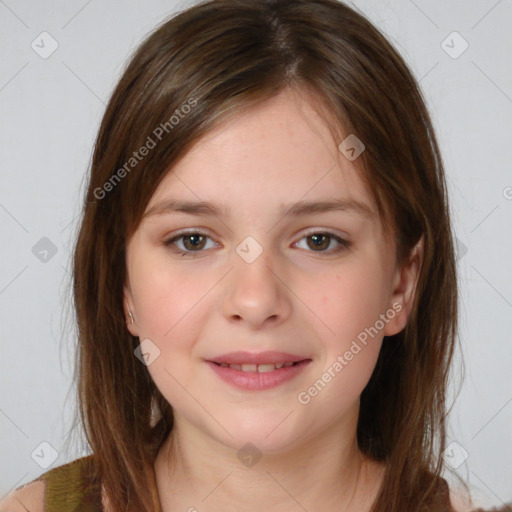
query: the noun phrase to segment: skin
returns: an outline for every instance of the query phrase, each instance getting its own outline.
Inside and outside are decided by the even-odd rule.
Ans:
[[[326,125],[304,96],[290,89],[240,114],[199,141],[164,178],[147,206],[146,212],[169,198],[218,202],[231,210],[229,216],[201,215],[165,212],[146,216],[127,245],[127,278],[124,299],[128,330],[141,340],[150,339],[161,353],[147,368],[153,380],[175,411],[175,427],[159,452],[154,466],[163,510],[218,511],[305,510],[369,510],[379,488],[385,467],[362,456],[357,446],[356,433],[360,395],[372,374],[384,335],[394,335],[405,327],[412,304],[423,253],[422,240],[414,249],[407,265],[397,267],[395,240],[385,235],[370,191],[361,179],[356,164],[341,154]],[[296,378],[267,391],[240,391],[221,380],[204,360],[235,350],[254,352],[276,350],[309,357],[312,361]],[[358,335],[394,306],[402,308],[384,326],[308,404],[299,403],[297,395],[306,390],[348,350]],[[373,216],[351,210],[283,217],[279,211],[283,204],[340,198],[364,203]],[[180,238],[173,245],[192,254],[183,258],[163,244],[187,227],[208,235],[204,240]],[[235,250],[248,235],[258,242],[264,252],[250,264]],[[250,441],[263,455],[253,467],[247,467],[237,457],[238,450]],[[327,231],[351,242],[347,249],[333,238],[321,239],[317,249],[310,237]]]

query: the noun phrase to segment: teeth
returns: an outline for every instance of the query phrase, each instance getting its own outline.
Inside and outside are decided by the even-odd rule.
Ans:
[[[246,372],[257,372],[259,373],[270,372],[283,367],[290,367],[294,365],[294,362],[285,362],[287,363],[265,364],[234,364],[220,363],[220,366],[225,367],[229,367],[230,369],[243,371]]]
[[[260,364],[262,365],[258,365],[257,371],[260,373],[265,372],[270,372],[275,370],[276,368],[274,364]]]

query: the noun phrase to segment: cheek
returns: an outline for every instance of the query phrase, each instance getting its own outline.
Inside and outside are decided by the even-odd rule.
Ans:
[[[190,372],[192,352],[195,342],[200,336],[201,322],[200,318],[204,313],[207,301],[203,300],[206,292],[212,285],[205,279],[192,278],[190,272],[179,272],[166,266],[154,265],[143,266],[136,276],[137,287],[132,287],[133,293],[137,300],[137,319],[140,330],[140,340],[149,339],[158,347],[159,355],[147,368],[156,386],[171,405],[178,408],[190,407],[189,396],[183,389],[193,389],[197,376]],[[197,282],[202,282],[204,286],[199,287]]]
[[[310,302],[307,304],[317,317],[318,332],[322,345],[322,369],[325,373],[315,376],[321,381],[318,386],[324,385],[332,390],[324,395],[323,401],[331,401],[339,406],[342,402],[348,404],[360,394],[370,378],[379,355],[386,322],[391,320],[392,315],[387,314],[389,308],[385,274],[377,264],[355,264],[339,268],[337,272],[324,277],[317,282],[321,286],[316,288],[316,294],[311,287],[309,291]]]
[[[383,334],[383,325],[380,315],[386,312],[385,294],[379,288],[379,273],[357,272],[354,267],[350,273],[336,273],[323,283],[323,291],[311,295],[310,309],[317,308],[315,312],[322,321],[317,321],[319,342],[322,351],[317,369],[306,385],[310,387],[299,390],[302,394],[297,397],[300,404],[308,408],[312,415],[323,414],[325,422],[334,421],[354,406],[371,377],[381,349]]]
[[[201,277],[185,268],[180,271],[155,259],[155,261],[143,266],[139,266],[133,273],[132,286],[139,326],[144,337],[160,340],[165,344],[166,340],[189,324],[188,320],[197,313],[197,307],[201,302],[206,292],[212,285],[206,275]]]
[[[333,275],[329,275],[322,279],[321,284],[316,293],[311,290],[311,308],[327,327],[321,331],[326,333],[329,344],[342,348],[369,329],[374,333],[375,324],[379,319],[381,314],[385,314],[389,304],[389,289],[385,286],[386,279],[381,270],[370,265],[361,265],[357,264],[341,268]],[[377,322],[377,330],[382,331],[381,322]],[[364,339],[364,333],[359,337]]]
[[[371,378],[380,350],[381,342],[377,339],[366,346],[358,342],[351,344],[349,350],[336,352],[322,368],[323,373],[314,376],[307,388],[301,390],[297,398],[300,405],[309,416],[318,418],[322,416],[322,424],[329,424],[337,421],[342,417],[348,414],[358,414],[358,408],[354,407],[359,403],[361,394]]]
[[[195,341],[200,338],[202,326],[206,320],[207,312],[212,309],[211,297],[206,295],[219,279],[210,273],[193,270],[192,267],[172,265],[164,258],[155,257],[150,260],[138,261],[134,258],[130,273],[131,286],[136,310],[140,342],[148,339],[157,346],[159,354],[148,367],[151,377],[166,399],[176,407],[183,399],[183,388],[191,389],[197,376],[191,373],[190,367]]]

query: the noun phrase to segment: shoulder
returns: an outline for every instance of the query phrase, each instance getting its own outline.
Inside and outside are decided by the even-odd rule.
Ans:
[[[470,495],[468,495],[467,491],[457,487],[450,487],[449,494],[450,492],[450,502],[454,512],[470,512],[474,511],[474,505],[471,499]]]
[[[496,506],[492,508],[482,508],[474,502],[468,489],[463,489],[459,487],[450,488],[450,499],[453,512],[512,512],[512,502],[506,503],[508,504],[503,503],[503,506]]]
[[[47,512],[72,510],[84,503],[97,505],[100,488],[92,456],[85,456],[54,468],[48,471],[35,480],[17,488],[6,496],[0,503],[0,512]]]
[[[44,512],[45,482],[41,480],[37,480],[26,484],[10,492],[4,499],[0,501],[0,512]]]

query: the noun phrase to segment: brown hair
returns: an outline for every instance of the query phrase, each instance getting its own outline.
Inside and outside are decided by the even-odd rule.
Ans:
[[[376,368],[362,395],[357,435],[360,449],[371,458],[387,463],[388,469],[373,510],[388,512],[450,510],[441,454],[445,447],[446,389],[457,329],[457,294],[456,269],[443,167],[433,128],[418,86],[403,59],[366,18],[336,0],[211,0],[196,5],[167,20],[145,40],[132,57],[108,103],[97,137],[74,257],[73,290],[78,329],[77,374],[80,417],[101,478],[114,511],[160,510],[153,465],[158,449],[173,427],[173,412],[134,353],[140,341],[128,332],[123,309],[123,287],[126,276],[125,253],[126,242],[137,228],[147,204],[163,177],[199,138],[234,114],[273,96],[288,86],[306,93],[324,114],[338,140],[352,132],[367,146],[360,160],[383,220],[396,234],[399,263],[403,261],[423,234],[425,251],[413,309],[406,328],[398,334],[384,339]],[[156,143],[143,158],[134,158],[134,152],[151,143]]]

